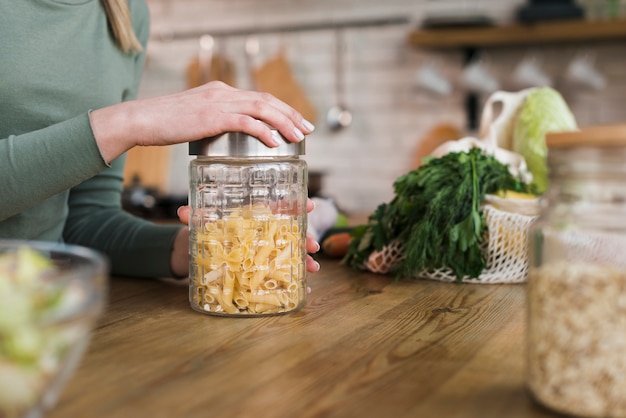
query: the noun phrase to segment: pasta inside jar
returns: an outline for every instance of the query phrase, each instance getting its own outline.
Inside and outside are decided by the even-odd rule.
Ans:
[[[304,302],[305,282],[304,244],[300,227],[295,217],[287,215],[274,214],[268,209],[260,211],[256,209],[248,213],[236,211],[221,219],[205,222],[202,229],[196,232],[192,246],[192,264],[195,270],[191,272],[190,300],[194,309],[202,312],[229,315],[262,315],[289,312],[299,309]]]

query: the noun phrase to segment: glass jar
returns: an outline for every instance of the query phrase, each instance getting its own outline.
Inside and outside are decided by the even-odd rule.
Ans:
[[[202,313],[225,316],[262,316],[296,311],[304,305],[306,292],[307,164],[299,156],[304,154],[304,142],[292,143],[283,138],[278,148],[270,148],[254,137],[234,132],[190,143],[190,155],[198,155],[190,163],[190,205],[192,212],[190,219],[190,302],[193,309]],[[276,138],[282,138],[278,133],[274,132]]]
[[[576,416],[595,417],[626,417],[626,125],[589,128],[579,131],[547,135],[549,179],[550,185],[542,200],[541,214],[530,230],[528,298],[527,381],[531,393],[542,404],[556,411]]]

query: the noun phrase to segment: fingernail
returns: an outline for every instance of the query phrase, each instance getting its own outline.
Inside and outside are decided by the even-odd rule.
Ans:
[[[316,261],[314,261],[315,269],[316,272],[320,270],[320,268],[321,268],[319,263]]]
[[[312,123],[305,119],[303,119],[303,124],[306,128],[308,130],[311,132],[313,132],[315,129],[315,127]]]
[[[282,138],[279,132],[278,132],[274,130],[271,131],[272,135],[272,142],[274,146],[278,146],[280,142],[278,141],[282,141]]]
[[[294,127],[294,130],[293,130],[298,140],[301,141],[305,138],[305,135],[296,127]]]
[[[321,248],[319,243],[317,242],[315,242],[316,246],[314,252],[317,253],[320,249]]]

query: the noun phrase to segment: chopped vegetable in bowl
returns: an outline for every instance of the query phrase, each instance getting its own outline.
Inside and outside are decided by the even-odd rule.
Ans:
[[[103,257],[97,253],[81,247],[25,241],[0,241],[0,418],[9,418],[26,416],[37,417],[54,405],[60,390],[75,368],[87,346],[90,332],[103,308],[106,287],[107,265]]]

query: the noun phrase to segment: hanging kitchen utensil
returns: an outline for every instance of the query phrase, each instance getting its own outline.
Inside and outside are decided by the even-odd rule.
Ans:
[[[233,63],[222,55],[217,52],[217,44],[212,36],[208,35],[204,35],[200,38],[199,45],[199,50],[197,56],[192,59],[187,67],[187,88],[193,88],[211,81],[217,80],[222,81],[231,86],[235,86],[235,72]]]
[[[253,73],[256,66],[256,60],[260,50],[260,43],[258,37],[251,35],[246,37],[244,43],[245,61],[245,68],[247,77],[246,81],[248,85],[243,87],[246,89],[251,90],[258,90],[254,77]]]
[[[290,105],[301,113],[305,119],[315,124],[317,117],[317,111],[307,96],[304,90],[297,80],[293,72],[284,50],[281,50],[276,56],[267,61],[258,68],[253,70],[252,75],[256,88],[260,91],[268,92]]]
[[[331,130],[337,131],[347,127],[352,123],[352,114],[345,104],[344,78],[344,61],[346,54],[346,46],[343,32],[340,28],[335,31],[335,55],[334,59],[335,71],[335,104],[328,110],[326,119],[328,125]]]

